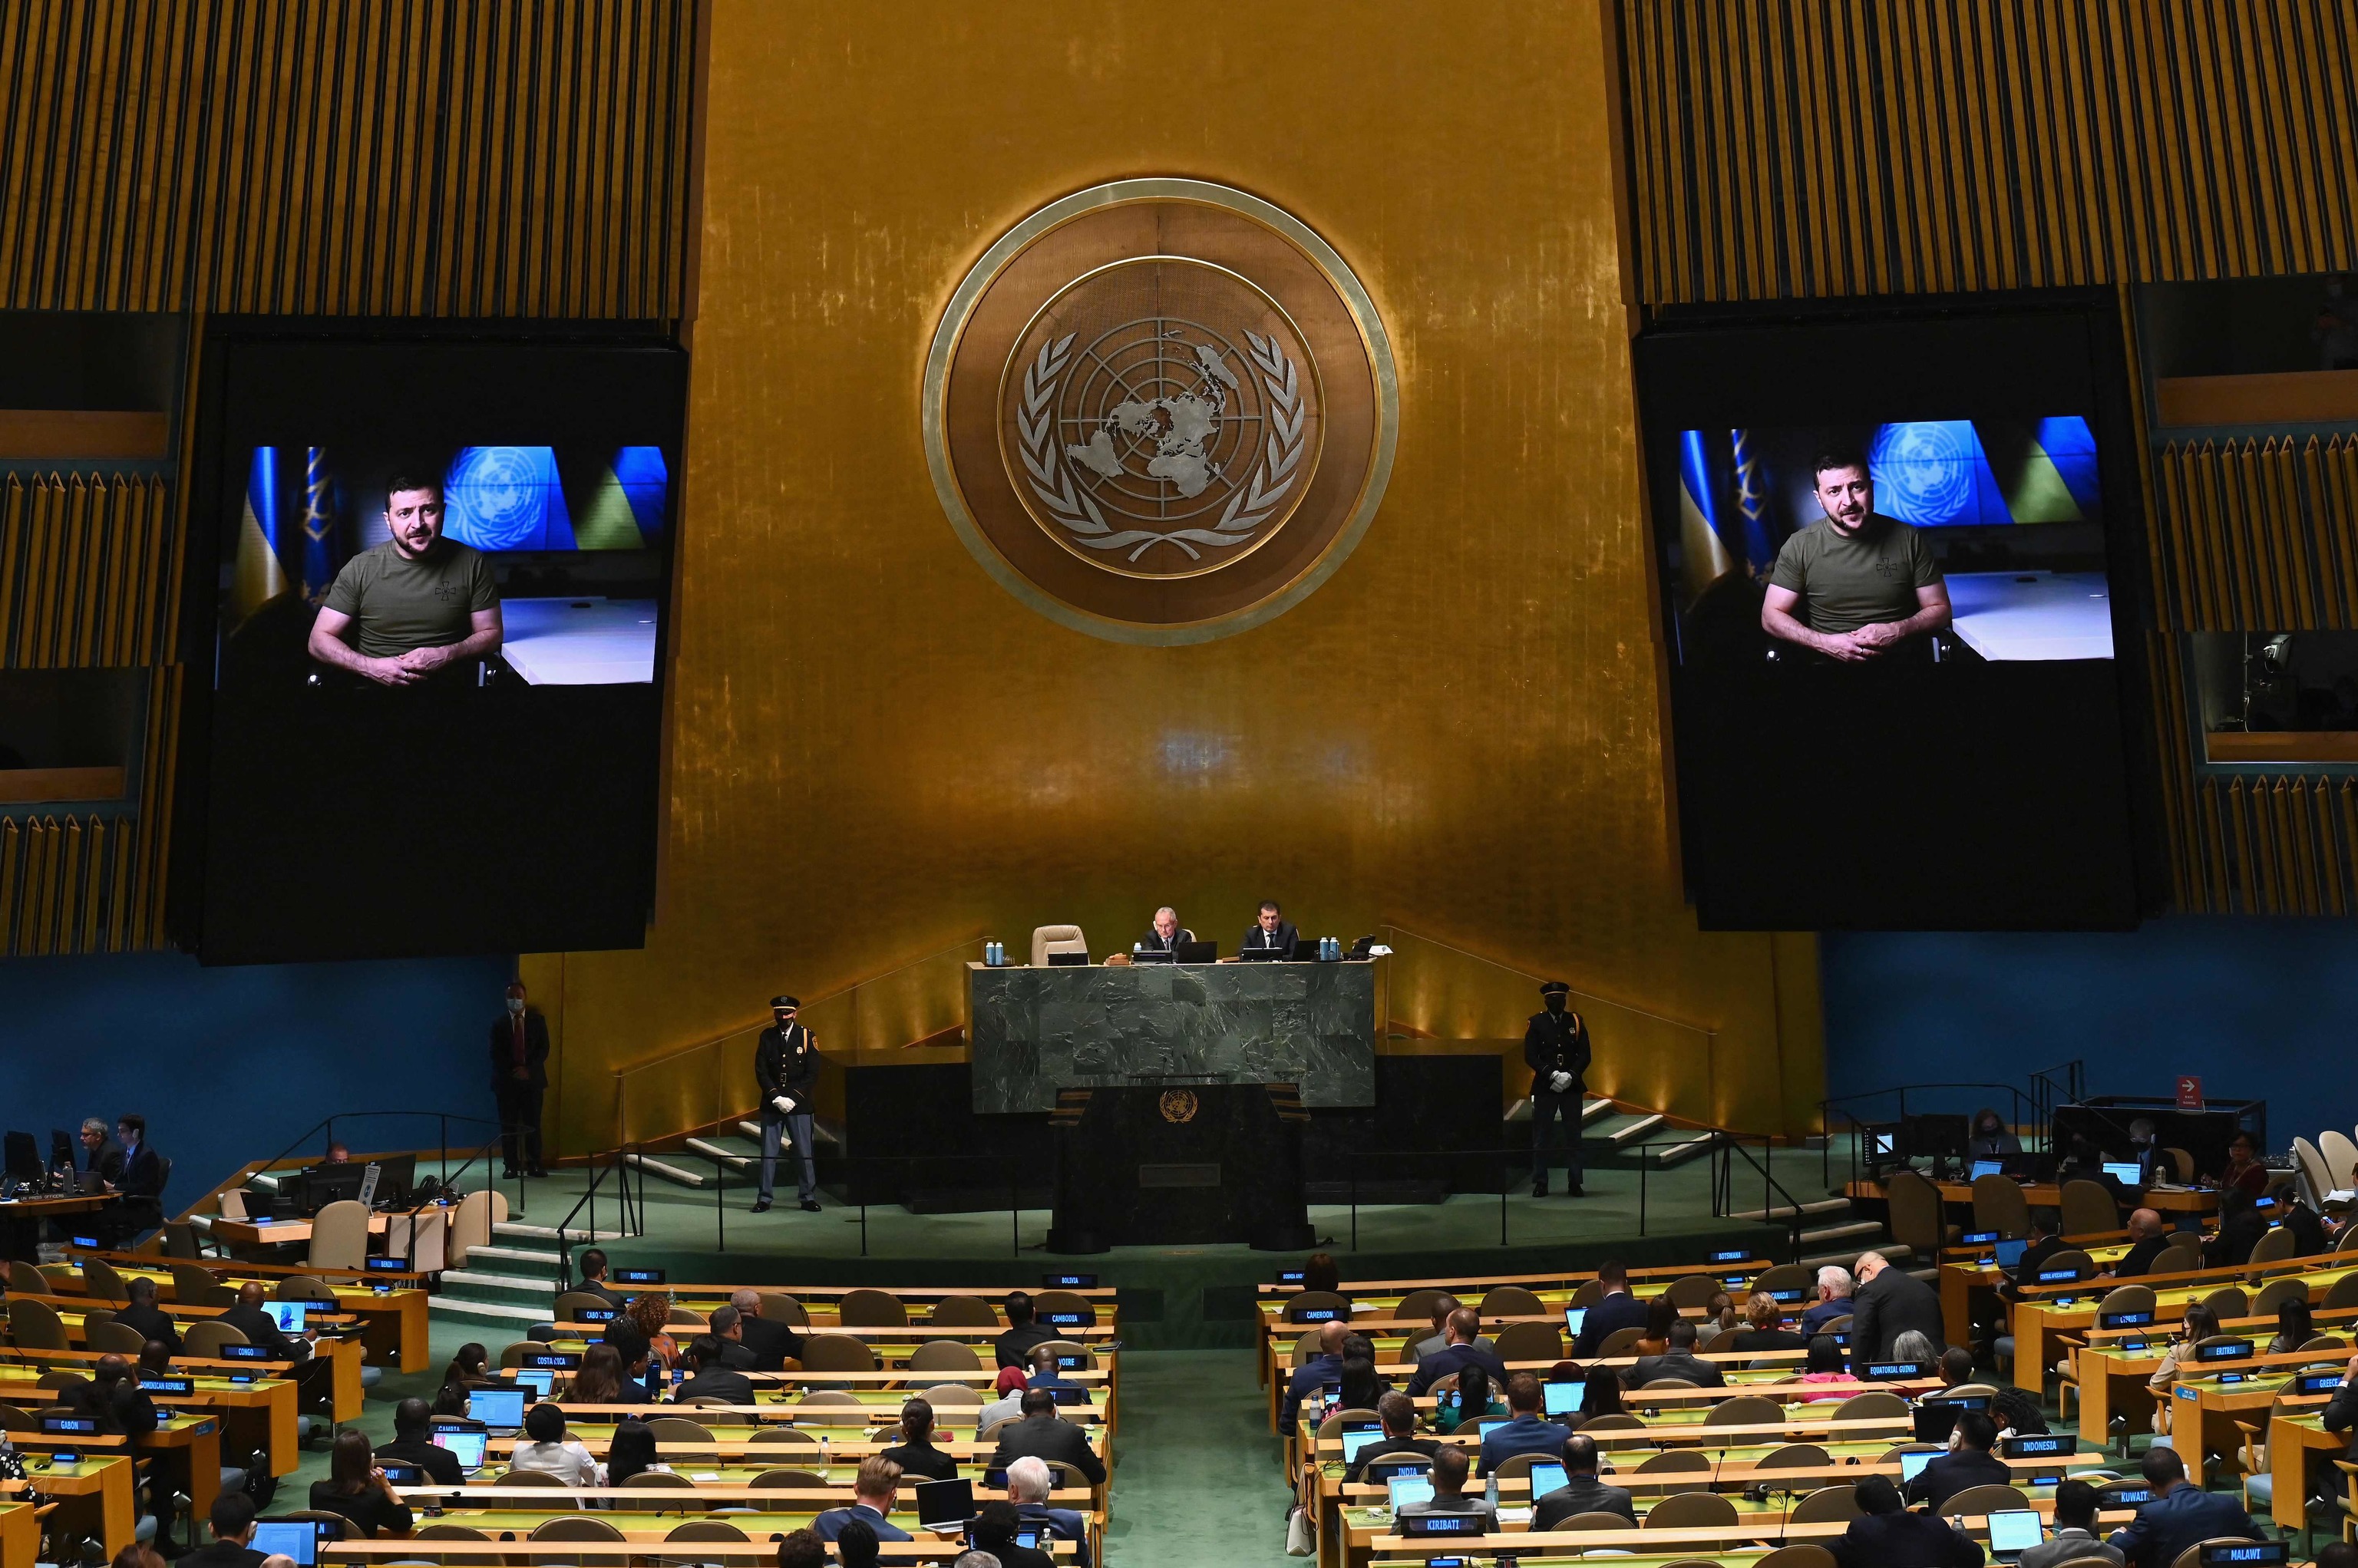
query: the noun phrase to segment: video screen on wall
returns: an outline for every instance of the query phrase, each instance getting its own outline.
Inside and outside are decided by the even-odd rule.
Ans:
[[[175,923],[210,962],[636,946],[652,901],[662,672],[686,357],[663,341],[388,340],[259,330],[226,333],[209,349],[201,438],[212,569],[190,593],[190,619],[210,630],[203,762],[182,816],[202,849],[201,898],[175,904]]]
[[[1690,896],[1706,926],[1773,929],[2104,926],[2134,925],[2140,903],[2118,634],[2137,625],[2135,471],[2115,319],[2093,303],[1989,301],[1772,319],[1708,319],[1658,323],[1639,339],[1637,359],[1670,681],[1682,849]]]

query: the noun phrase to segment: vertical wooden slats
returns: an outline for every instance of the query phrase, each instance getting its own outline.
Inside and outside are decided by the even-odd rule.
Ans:
[[[49,0],[0,5],[0,308],[665,319],[684,314],[691,0]]]
[[[2162,624],[2188,631],[2358,629],[2358,438],[2338,434],[2322,439],[2314,436],[2163,444],[2154,457],[2158,496],[2156,524],[2162,533]]]
[[[0,668],[116,667],[149,665],[164,647],[162,573],[167,502],[165,481],[155,475],[72,476],[11,476],[0,481]]]

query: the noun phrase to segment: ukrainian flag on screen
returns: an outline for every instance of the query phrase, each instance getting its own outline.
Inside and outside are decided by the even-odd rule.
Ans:
[[[591,496],[584,507],[576,532],[579,549],[638,549],[649,546],[661,534],[666,502],[667,469],[660,448],[649,446],[618,448],[612,460],[599,471]]]
[[[446,535],[483,551],[569,551],[576,547],[575,534],[559,480],[554,449],[546,447],[471,447],[461,449],[445,477]]]
[[[2084,417],[2055,416],[2028,421],[1918,421],[1880,426],[1869,453],[1877,511],[1914,525],[1927,527],[2097,521],[2101,511],[2094,439]]]

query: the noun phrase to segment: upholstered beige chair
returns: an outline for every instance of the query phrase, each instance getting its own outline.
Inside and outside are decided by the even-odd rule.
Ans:
[[[1087,945],[1081,928],[1072,924],[1037,926],[1032,936],[1031,963],[1033,967],[1046,967],[1050,953],[1087,953]]]

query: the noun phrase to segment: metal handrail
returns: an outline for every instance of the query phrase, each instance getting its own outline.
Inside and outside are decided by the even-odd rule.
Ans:
[[[446,1191],[500,1140],[505,1129],[498,1119],[441,1111],[412,1110],[372,1110],[368,1111],[331,1113],[312,1125],[276,1153],[255,1166],[256,1173],[267,1173],[305,1144],[324,1132],[327,1144],[336,1141],[334,1128],[336,1120],[394,1118],[434,1118],[438,1123],[439,1184]],[[453,1121],[493,1128],[492,1137],[476,1148],[456,1173],[449,1172],[449,1127]],[[511,1215],[524,1215],[524,1180],[520,1173]],[[419,1204],[406,1211],[413,1217],[429,1205]],[[496,1187],[495,1182],[486,1180],[487,1188]]]
[[[594,1242],[598,1236],[596,1196],[610,1171],[616,1175],[621,1216],[616,1224],[623,1236],[644,1236],[644,1167],[640,1171],[641,1187],[634,1213],[630,1189],[631,1156],[644,1153],[639,1145],[619,1145],[592,1158],[590,1182],[571,1210],[556,1226],[557,1292],[571,1289],[571,1224],[586,1206],[589,1210],[588,1236]]]
[[[1763,1220],[1773,1215],[1775,1205],[1772,1195],[1781,1196],[1790,1208],[1790,1238],[1795,1263],[1801,1261],[1802,1251],[1802,1206],[1800,1200],[1774,1178],[1770,1166],[1773,1162],[1773,1142],[1763,1135],[1764,1161],[1755,1162],[1741,1141],[1749,1135],[1725,1132],[1714,1151],[1715,1162],[1720,1150],[1725,1150],[1729,1157],[1720,1162],[1714,1194],[1714,1215],[1723,1217],[1733,1209],[1734,1155],[1741,1153],[1747,1163],[1761,1174],[1764,1182]]]

